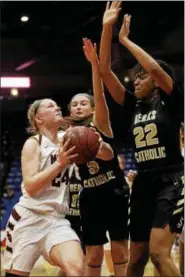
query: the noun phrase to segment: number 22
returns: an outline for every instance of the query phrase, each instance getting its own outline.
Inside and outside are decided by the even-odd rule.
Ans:
[[[134,127],[133,133],[135,137],[135,142],[136,148],[139,148],[147,146],[155,145],[159,143],[159,139],[154,137],[157,135],[157,129],[156,124],[153,123],[146,125],[144,128],[140,126],[135,128]]]

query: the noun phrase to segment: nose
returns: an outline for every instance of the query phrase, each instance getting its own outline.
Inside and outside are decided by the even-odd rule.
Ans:
[[[81,105],[79,103],[77,106],[78,111],[81,107]]]
[[[135,87],[137,85],[139,85],[140,81],[139,77],[138,79],[137,77],[134,83]]]
[[[61,108],[57,106],[56,105],[56,109],[54,109],[58,112],[61,111]]]

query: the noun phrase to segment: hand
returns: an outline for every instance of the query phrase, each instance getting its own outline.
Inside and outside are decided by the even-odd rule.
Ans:
[[[92,64],[98,61],[97,54],[97,47],[95,42],[94,45],[92,43],[90,39],[84,38],[83,39],[83,49],[86,59]]]
[[[129,171],[126,177],[127,177],[128,181],[133,182],[137,174],[137,171],[129,170]]]
[[[70,138],[64,143],[65,144],[60,146],[57,158],[57,160],[61,165],[62,166],[67,166],[67,165],[72,163],[72,159],[76,158],[78,156],[77,152],[76,154],[74,154],[75,146],[72,147],[68,149],[69,144],[71,139]]]
[[[94,131],[96,136],[98,137],[98,142],[99,140],[100,144],[104,141],[103,140],[99,132],[97,132],[95,128],[91,127],[89,128]]]
[[[122,42],[123,42],[126,37],[127,39],[130,32],[130,29],[131,15],[125,14],[123,20],[123,21],[119,34],[119,41]]]
[[[110,2],[107,2],[106,8],[104,13],[103,20],[103,25],[113,25],[116,21],[118,17],[119,13],[121,10],[120,6],[121,6],[122,1],[114,1],[110,6]]]

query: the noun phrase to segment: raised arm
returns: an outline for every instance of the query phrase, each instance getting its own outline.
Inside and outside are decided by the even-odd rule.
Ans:
[[[122,26],[120,30],[119,36],[119,40],[133,55],[145,70],[149,73],[151,77],[163,91],[170,95],[172,91],[173,87],[173,81],[171,77],[167,74],[157,62],[154,58],[153,58],[145,51],[140,47],[131,41],[128,37],[130,30],[131,15],[126,14],[124,17]]]
[[[122,2],[120,1],[114,1],[110,6],[110,2],[107,2],[106,9],[104,13],[103,20],[103,28],[101,36],[100,49],[100,73],[103,80],[109,92],[115,101],[120,104],[123,104],[124,99],[125,95],[125,88],[111,69],[111,51],[112,31],[112,27],[116,21],[118,17],[119,13],[121,9],[120,6]]]
[[[69,143],[69,141],[68,140],[60,150],[59,148],[59,154],[57,160],[51,165],[47,168],[42,171],[41,172],[39,167],[40,161],[40,147],[38,143],[35,139],[28,139],[25,143],[23,147],[21,160],[22,166],[22,170],[23,182],[26,190],[29,195],[32,196],[37,195],[37,193],[53,180],[54,180],[57,175],[63,170],[70,161],[70,159],[77,156],[75,153],[74,155],[70,154],[74,151],[74,147],[72,150],[72,148],[67,151],[66,150]]]
[[[93,92],[95,104],[94,125],[101,131],[106,135],[112,137],[113,135],[112,130],[110,125],[109,112],[105,97],[104,92],[103,84],[100,76],[99,67],[99,62],[97,56],[96,48],[96,44],[93,45],[91,41],[89,39],[85,38],[83,40],[83,49],[87,60],[91,63],[92,71]]]

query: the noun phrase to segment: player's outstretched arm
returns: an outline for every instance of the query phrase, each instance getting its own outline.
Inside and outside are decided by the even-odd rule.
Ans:
[[[104,93],[103,83],[102,82],[99,70],[99,63],[97,55],[97,49],[96,44],[92,44],[91,40],[84,38],[83,41],[83,50],[86,58],[91,64],[92,70],[92,74],[93,92],[95,104],[94,123],[95,126],[106,135],[110,137],[114,136],[113,135],[112,130],[110,125],[109,112]]]
[[[105,11],[103,17],[103,28],[101,36],[100,49],[100,73],[103,81],[114,100],[119,104],[123,104],[125,95],[125,88],[114,73],[111,68],[111,50],[112,32],[112,28],[118,17],[121,8],[120,8],[122,1],[113,1],[112,3],[108,2],[107,3]]]
[[[127,14],[125,14],[123,19],[123,23],[119,33],[119,39],[120,43],[126,47],[133,55],[147,72],[149,73],[152,78],[162,90],[168,94],[171,94],[173,87],[173,81],[171,77],[166,73],[153,57],[152,57],[145,51],[140,47],[134,43],[128,38],[130,31],[131,16]]]

